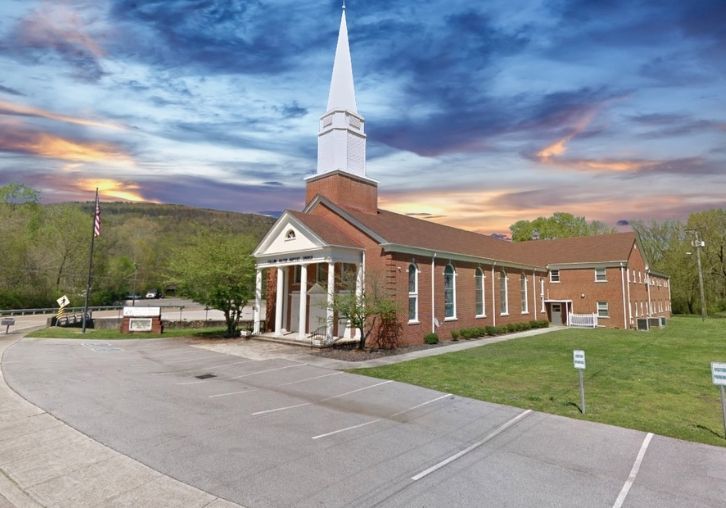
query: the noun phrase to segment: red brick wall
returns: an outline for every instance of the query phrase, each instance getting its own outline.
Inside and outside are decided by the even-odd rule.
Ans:
[[[349,207],[372,213],[377,211],[378,203],[377,184],[359,179],[341,172],[333,172],[308,181],[306,187],[306,204],[310,203],[318,194],[329,199],[334,203],[344,204]]]

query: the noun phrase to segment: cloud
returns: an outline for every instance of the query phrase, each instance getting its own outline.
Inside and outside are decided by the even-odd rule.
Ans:
[[[77,11],[65,4],[45,1],[41,7],[32,11],[17,24],[4,39],[0,40],[0,48],[4,53],[24,60],[43,61],[51,52],[73,67],[75,76],[86,81],[98,81],[104,74],[100,61],[104,55],[104,50],[100,45],[88,32],[86,22]]]
[[[141,185],[137,183],[106,178],[97,179],[91,178],[77,180],[74,185],[79,191],[92,192],[98,189],[100,198],[105,201],[111,200],[108,198],[119,199],[134,202],[158,202],[144,197],[141,193]]]
[[[93,120],[56,113],[38,108],[2,101],[0,101],[0,115],[8,115],[40,118],[82,126],[97,127],[107,129],[125,129],[122,125],[113,122]]]
[[[12,95],[19,96],[24,96],[25,94],[15,89],[1,85],[0,86],[0,92]]]
[[[16,153],[75,162],[99,162],[116,165],[127,165],[131,163],[131,157],[120,148],[110,143],[90,142],[67,139],[50,133],[29,131],[12,126],[12,128],[3,128],[0,132],[0,152]]]
[[[660,113],[633,115],[629,120],[652,130],[639,134],[639,137],[650,139],[681,136],[706,132],[726,132],[726,121],[721,121],[705,119],[697,119],[687,115]]]

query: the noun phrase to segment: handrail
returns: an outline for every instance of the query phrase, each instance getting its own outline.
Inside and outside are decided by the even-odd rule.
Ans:
[[[41,308],[19,309],[0,309],[0,316],[28,315],[47,314],[51,314],[55,315],[60,308],[56,307],[54,308]],[[88,311],[120,310],[124,308],[124,305],[115,305],[111,306],[89,306]],[[187,307],[183,305],[153,305],[153,307],[159,307],[162,309],[170,309],[183,310]],[[63,311],[68,313],[77,312],[83,312],[83,306],[77,307],[66,307]]]

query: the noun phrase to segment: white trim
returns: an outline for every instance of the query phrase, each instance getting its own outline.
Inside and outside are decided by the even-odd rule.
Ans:
[[[283,309],[284,304],[283,301],[285,284],[284,283],[286,269],[282,267],[277,267],[276,296],[275,321],[275,335],[279,336],[282,332],[283,314],[284,310]]]
[[[497,316],[496,307],[496,294],[495,271],[495,266],[493,263],[491,270],[492,276],[491,290],[492,294],[492,308],[493,326],[496,326],[496,314]]]
[[[306,339],[307,319],[307,264],[301,264],[300,272],[301,276],[300,285],[299,311],[298,322],[298,335],[300,339]]]
[[[259,334],[260,332],[261,302],[262,288],[262,270],[258,268],[256,271],[255,288],[255,302],[253,314],[253,334]]]

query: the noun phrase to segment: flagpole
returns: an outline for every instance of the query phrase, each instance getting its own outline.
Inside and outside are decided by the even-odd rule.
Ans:
[[[93,212],[93,217],[91,231],[91,238],[89,258],[89,265],[83,313],[82,324],[82,333],[85,333],[87,324],[86,320],[88,312],[89,298],[91,287],[92,277],[94,242],[95,244],[97,218],[99,211],[99,203],[98,188],[96,188],[95,198]]]

